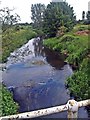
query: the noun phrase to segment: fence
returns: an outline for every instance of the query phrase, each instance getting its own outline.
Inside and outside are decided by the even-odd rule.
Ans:
[[[52,114],[61,112],[66,111],[67,111],[68,116],[67,114],[67,116],[68,120],[74,120],[72,119],[76,120],[78,117],[78,109],[83,106],[87,106],[90,105],[90,99],[86,100],[85,100],[77,102],[78,101],[73,100],[69,100],[67,103],[67,104],[59,106],[48,108],[34,111],[30,112],[20,113],[21,114],[12,115],[1,117],[0,116],[0,120],[6,120],[4,119],[9,120],[24,119],[31,118],[35,118],[43,116]]]

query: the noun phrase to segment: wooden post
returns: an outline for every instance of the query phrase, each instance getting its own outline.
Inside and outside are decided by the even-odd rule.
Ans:
[[[67,104],[68,108],[68,120],[77,120],[78,116],[78,109],[79,105],[78,107],[78,102],[77,102],[74,100],[69,100]]]

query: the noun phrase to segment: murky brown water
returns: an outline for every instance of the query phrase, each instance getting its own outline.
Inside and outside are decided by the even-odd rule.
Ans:
[[[30,40],[27,44],[24,45],[24,46],[17,50],[13,53],[10,54],[12,55],[8,58],[7,67],[6,71],[3,72],[3,81],[4,83],[8,88],[10,90],[13,92],[14,100],[18,102],[20,106],[19,112],[23,112],[35,110],[39,109],[44,108],[50,107],[63,104],[66,104],[68,99],[70,99],[69,91],[65,88],[65,79],[69,76],[73,74],[72,68],[67,64],[64,63],[64,56],[56,52],[42,46],[42,41],[38,38]],[[67,113],[65,112],[57,114],[55,114],[47,116],[44,117],[51,118],[67,118]],[[82,107],[79,111],[79,117],[82,118],[87,118],[88,116],[87,111],[83,108]]]

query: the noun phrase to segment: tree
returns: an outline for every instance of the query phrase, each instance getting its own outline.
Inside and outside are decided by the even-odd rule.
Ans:
[[[85,18],[85,11],[83,11],[82,14],[82,20],[86,19]]]
[[[45,5],[40,3],[38,4],[32,4],[31,9],[32,17],[31,18],[33,22],[33,27],[36,28],[42,28],[43,16],[43,14],[45,10]]]
[[[48,4],[46,10],[45,8],[44,17],[44,25],[43,23],[44,32],[48,35],[46,36],[52,37],[56,36],[56,34],[58,30],[58,28],[62,27],[60,26],[64,26],[66,27],[68,31],[72,29],[76,19],[76,16],[75,18],[73,7],[72,7],[65,2],[57,2],[59,3],[55,2],[50,2],[52,3]]]
[[[90,20],[90,12],[89,10],[86,14],[86,17],[89,22]]]
[[[15,13],[16,14],[12,14],[10,13],[14,10],[12,10],[7,7],[6,8],[0,9],[0,22],[2,25],[3,30],[4,29],[8,28],[8,27],[13,25],[17,23],[19,20],[20,22],[20,16],[19,15]]]

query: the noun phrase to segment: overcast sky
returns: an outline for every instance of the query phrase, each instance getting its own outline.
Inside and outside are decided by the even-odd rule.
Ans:
[[[21,18],[21,22],[29,22],[30,24],[31,20],[30,18],[31,14],[31,11],[30,13],[31,10],[30,11],[31,8],[31,4],[38,3],[42,3],[46,5],[52,1],[50,0],[0,0],[1,1],[0,6],[0,8],[7,7],[11,8],[15,8],[14,12],[19,14]],[[66,0],[68,3],[69,4],[72,6],[73,6],[75,14],[76,14],[77,18],[77,19],[81,19],[82,17],[82,11],[88,11],[88,9],[90,10],[90,8],[88,8],[88,4],[88,3],[90,0]]]

